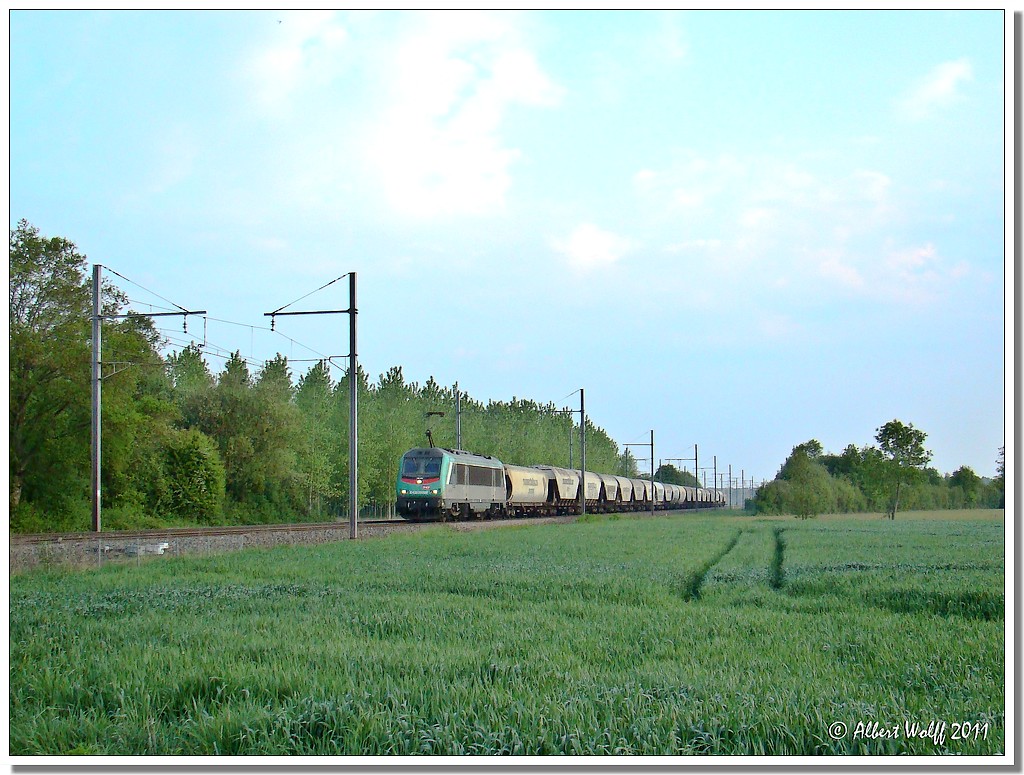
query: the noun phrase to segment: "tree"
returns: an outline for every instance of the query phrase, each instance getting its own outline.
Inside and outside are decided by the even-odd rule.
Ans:
[[[808,459],[817,460],[821,458],[823,454],[823,448],[820,442],[815,438],[794,447],[791,456],[801,451]]]
[[[962,492],[962,502],[964,506],[973,507],[977,505],[981,489],[983,484],[981,478],[970,468],[966,466],[962,466],[949,477],[948,483],[950,487],[959,488]]]
[[[174,430],[169,433],[162,446],[164,467],[159,496],[161,510],[181,520],[218,525],[225,494],[225,473],[215,442],[195,428],[186,431]]]
[[[453,447],[455,438],[454,428],[455,422],[454,412],[447,407],[441,390],[432,377],[419,394],[405,382],[401,367],[395,366],[379,376],[377,384],[371,387],[361,412],[360,467],[368,469],[364,493],[367,501],[379,503],[394,500],[396,474],[400,457],[410,448],[428,445],[425,431],[429,426],[434,434],[434,443],[438,446]],[[446,411],[445,417],[427,417],[427,412]],[[373,428],[372,439],[364,438],[367,434],[366,428]]]
[[[663,482],[682,486],[701,487],[701,485],[695,476],[688,471],[679,471],[675,466],[670,463],[661,464],[655,473],[655,480]]]
[[[290,402],[290,389],[282,383],[291,380],[286,361],[280,356],[266,363],[258,379],[253,379],[245,360],[237,350],[227,361],[212,391],[212,414],[201,421],[199,428],[216,441],[224,467],[227,492],[234,504],[244,504],[247,510],[238,516],[265,521],[289,514],[298,501],[296,492],[300,476],[295,463],[295,452],[301,432],[299,412]]]
[[[173,400],[164,362],[157,351],[159,339],[149,318],[133,316],[119,321],[104,323],[103,360],[119,364],[116,373],[105,369],[102,399],[103,456],[102,461],[104,508],[113,507],[106,524],[129,527],[156,513],[158,505],[152,484],[160,478],[162,468],[160,447],[180,413]]]
[[[880,460],[882,454],[873,448],[860,449],[850,444],[841,455],[825,454],[820,443],[813,439],[795,446],[781,467],[776,479],[758,489],[753,500],[755,510],[760,513],[779,514],[791,513],[801,518],[811,518],[819,514],[863,510],[867,503],[866,488],[873,481],[876,459]]]
[[[292,383],[292,377],[287,358],[278,352],[274,359],[265,362],[256,381],[256,388],[266,396],[268,400],[278,404],[288,404],[294,396],[295,389]]]
[[[215,380],[203,358],[201,348],[193,343],[167,358],[169,376],[172,386],[173,400],[180,414],[180,423],[185,429],[195,427],[210,435],[215,427],[217,411],[214,394]]]
[[[214,379],[202,356],[202,350],[197,343],[192,343],[175,354],[168,356],[169,373],[176,395],[183,396],[211,389],[215,383]]]
[[[900,504],[900,497],[902,488],[919,477],[931,457],[931,452],[924,449],[925,432],[914,428],[912,424],[905,425],[895,418],[877,429],[876,438],[885,462],[883,476],[891,494],[887,512],[890,519],[894,520]]]
[[[250,422],[254,448],[260,459],[265,481],[263,498],[282,513],[290,513],[301,500],[299,489],[302,478],[298,463],[298,451],[303,431],[301,413],[293,401],[294,389],[287,359],[279,353],[273,359],[265,362],[251,390],[255,411]]]
[[[82,467],[71,462],[78,458],[88,461],[88,447],[83,445],[81,430],[88,427],[89,386],[88,382],[91,291],[86,278],[86,259],[68,239],[44,237],[24,219],[10,233],[9,325],[10,379],[9,430],[10,510],[17,511],[27,486],[33,496],[42,496],[46,480],[55,481],[64,489],[85,484]],[[75,483],[70,480],[76,473],[82,481]],[[75,452],[64,449],[70,444]]]
[[[795,447],[780,469],[775,481],[758,489],[754,501],[757,512],[778,514],[791,513],[802,519],[814,517],[821,513],[834,511],[837,503],[837,491],[847,492],[839,483],[831,477],[825,465],[821,462],[822,450],[820,443],[813,439]]]
[[[832,491],[832,481],[825,466],[808,455],[808,445],[801,445],[795,448],[784,465],[779,477],[790,483],[789,498],[789,507],[798,518],[805,519],[818,516],[821,512],[831,512],[834,508],[834,499]],[[820,456],[822,448],[818,444],[816,456]]]
[[[615,474],[629,478],[637,478],[639,474],[637,460],[628,447],[624,447],[622,452],[619,458],[619,462],[615,471]]]
[[[851,483],[854,488],[861,493],[868,509],[883,510],[887,507],[887,491],[884,479],[884,472],[886,465],[885,457],[877,447],[866,445],[860,449],[850,443],[839,457],[824,456],[823,460],[833,476],[839,477]]]
[[[364,462],[373,458],[373,452],[379,441],[374,437],[372,425],[367,419],[371,393],[366,373],[360,364],[353,379],[350,367],[333,388],[328,423],[332,437],[338,444],[336,471],[337,505],[347,509],[350,497],[349,447],[350,435],[350,402],[353,385],[357,392],[358,408],[357,426],[358,430],[358,507],[364,505],[368,500],[367,496],[371,474]]]
[[[79,527],[76,521],[88,502],[90,389],[92,285],[86,260],[73,242],[61,237],[45,237],[23,218],[9,234],[9,351],[10,355],[9,436],[10,509],[13,518],[24,499],[36,502],[47,514],[45,528]],[[135,321],[124,321],[110,330],[132,349],[149,350],[146,338],[153,332]],[[117,288],[105,282],[101,289],[101,312],[106,315],[118,313],[127,299]],[[104,360],[110,360],[111,341],[104,341]],[[111,396],[105,396],[104,405],[109,405]]]
[[[996,477],[993,481],[993,485],[998,493],[998,508],[1005,508],[1005,474],[1004,447],[1000,447],[997,462],[997,473]]]
[[[777,478],[769,482],[765,483],[758,487],[752,500],[754,509],[759,514],[779,515],[792,511],[789,507],[790,500],[791,482]]]
[[[307,516],[319,516],[323,513],[324,501],[338,496],[341,492],[335,481],[340,478],[339,465],[343,451],[339,441],[330,426],[333,386],[327,361],[318,361],[301,377],[295,395],[295,403],[301,415],[302,431],[300,441],[297,448],[299,480],[305,500]]]

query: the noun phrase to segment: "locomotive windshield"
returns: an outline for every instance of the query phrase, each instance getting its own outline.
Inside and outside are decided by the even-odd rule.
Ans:
[[[402,476],[410,478],[421,478],[440,477],[440,473],[442,458],[438,457],[432,457],[416,456],[414,457],[406,457],[403,463]]]

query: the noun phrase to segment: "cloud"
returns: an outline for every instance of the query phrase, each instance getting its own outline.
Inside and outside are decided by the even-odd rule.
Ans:
[[[906,249],[891,251],[887,257],[886,262],[889,268],[901,276],[908,277],[918,270],[922,270],[936,259],[936,251],[934,245],[928,244]]]
[[[653,16],[657,25],[657,29],[647,49],[651,55],[665,63],[674,64],[686,58],[689,52],[689,47],[680,15],[674,11]]]
[[[861,273],[854,267],[846,263],[837,255],[832,255],[823,261],[819,266],[819,273],[828,280],[836,283],[849,290],[860,291],[865,288],[865,282]]]
[[[756,329],[763,338],[776,341],[790,341],[803,334],[803,327],[787,314],[764,313],[756,320]]]
[[[750,207],[741,212],[738,219],[738,222],[741,228],[748,231],[765,229],[771,227],[777,222],[779,215],[774,209],[763,207]]]
[[[153,136],[152,160],[149,170],[149,178],[146,186],[148,194],[162,194],[188,179],[194,173],[201,150],[201,146],[193,129],[186,124],[179,124],[163,126]]]
[[[657,179],[657,173],[652,170],[647,169],[643,169],[634,174],[633,181],[636,186],[643,188],[652,184]]]
[[[633,190],[646,212],[657,213],[667,227],[664,252],[683,257],[695,267],[715,267],[709,282],[721,281],[725,287],[773,288],[785,292],[787,300],[839,297],[865,299],[885,303],[927,305],[950,293],[957,282],[972,274],[970,264],[947,262],[928,234],[909,233],[906,214],[897,196],[899,189],[886,171],[861,167],[839,172],[811,162],[758,154],[703,156],[688,151],[665,168],[647,167],[633,175]]]
[[[876,268],[880,276],[888,281],[883,284],[883,290],[890,296],[896,299],[911,302],[928,300],[934,297],[937,286],[949,275],[949,271],[942,266],[935,246],[931,243],[903,248],[889,248]]]
[[[393,66],[387,70],[383,84],[386,108],[372,123],[367,149],[369,163],[392,206],[405,214],[422,217],[447,214],[480,214],[500,209],[511,183],[511,168],[522,152],[508,145],[502,135],[503,124],[512,106],[549,107],[559,104],[565,91],[545,74],[512,22],[512,17],[461,13],[423,16],[423,25],[400,40],[393,53]]]
[[[874,266],[880,280],[877,291],[880,295],[901,303],[922,304],[933,302],[957,282],[969,273],[969,265],[963,260],[950,267],[934,244],[929,243],[899,247],[890,242],[885,248],[881,258]]]
[[[954,104],[961,98],[960,86],[973,78],[973,69],[969,59],[962,58],[939,64],[915,85],[897,104],[898,111],[905,117],[914,120],[926,119],[938,111]]]
[[[829,283],[840,287],[856,296],[883,301],[917,305],[930,303],[939,298],[957,282],[971,274],[970,265],[963,260],[949,267],[933,242],[899,246],[891,238],[878,250],[854,252],[839,249],[822,252],[818,269],[818,274]]]
[[[283,119],[293,117],[297,99],[300,95],[318,92],[343,71],[345,59],[343,54],[350,41],[350,36],[339,15],[332,11],[280,12],[280,21],[275,27],[274,40],[249,57],[245,69],[251,86],[253,99],[258,109],[266,118]]]
[[[701,227],[705,229],[714,224],[734,242],[747,244],[772,239],[808,235],[828,224],[834,234],[855,231],[888,218],[892,212],[890,176],[878,170],[854,169],[845,174],[824,174],[793,161],[766,155],[735,155],[703,156],[687,151],[664,170],[644,168],[633,175],[634,190],[647,210],[659,212],[662,218],[679,222],[683,228]],[[695,239],[709,239],[706,235],[685,234],[681,242],[691,242]]]
[[[282,23],[271,23],[270,41],[244,59],[243,73],[249,109],[269,125],[261,128],[282,150],[261,169],[266,187],[288,193],[288,200],[310,208],[335,212],[354,196],[355,207],[374,208],[382,199],[390,212],[417,218],[496,212],[503,208],[515,164],[524,155],[506,136],[507,118],[516,107],[547,108],[558,105],[565,92],[542,69],[516,14],[454,13],[381,14],[370,12],[299,12],[279,14]]]
[[[699,238],[669,245],[665,248],[668,253],[678,253],[692,251],[712,251],[719,250],[722,246],[724,242],[720,239],[709,239]]]
[[[852,174],[851,179],[854,184],[859,186],[861,194],[867,199],[879,204],[884,203],[890,189],[891,183],[890,177],[880,172],[867,170],[857,170]]]
[[[651,200],[648,204],[664,209],[668,215],[681,214],[697,217],[715,214],[743,227],[762,228],[773,222],[780,224],[790,222],[780,214],[790,213],[792,218],[819,217],[822,213],[860,222],[866,212],[880,213],[890,206],[891,178],[879,170],[855,169],[844,175],[824,175],[790,161],[770,156],[742,156],[727,154],[705,157],[689,151],[664,170],[642,169],[633,175],[633,186],[638,196]]]
[[[565,240],[551,240],[551,247],[567,259],[569,266],[578,271],[587,272],[612,266],[634,247],[633,243],[627,239],[589,223],[585,223],[576,227]]]

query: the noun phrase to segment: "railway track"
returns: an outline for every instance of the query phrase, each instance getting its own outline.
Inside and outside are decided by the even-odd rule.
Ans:
[[[348,520],[341,522],[156,529],[152,530],[10,535],[9,541],[9,571],[14,573],[40,567],[66,566],[75,567],[97,567],[112,562],[141,561],[143,557],[165,557],[218,554],[251,548],[287,545],[311,545],[351,540]],[[368,519],[359,521],[358,534],[360,539],[378,537],[399,532],[408,532],[430,528],[438,523],[416,523],[398,519]],[[575,517],[549,518],[538,518],[447,523],[448,527],[458,530],[486,529],[505,525],[571,521]]]
[[[11,545],[27,545],[71,541],[124,540],[150,540],[174,538],[246,535],[261,533],[297,533],[330,530],[349,530],[349,522],[308,523],[290,523],[259,525],[182,528],[166,528],[135,531],[80,532],[60,533],[15,534],[10,536]],[[391,519],[359,520],[359,526],[391,525],[396,526],[413,524],[403,520]]]
[[[230,552],[250,548],[286,545],[310,545],[350,540],[350,525],[342,522],[153,529],[148,530],[11,535],[9,541],[9,568],[12,573],[43,566],[95,567],[111,562],[131,560],[139,563],[143,557],[201,555]],[[359,537],[379,536],[418,527],[404,521],[374,519],[359,521]]]

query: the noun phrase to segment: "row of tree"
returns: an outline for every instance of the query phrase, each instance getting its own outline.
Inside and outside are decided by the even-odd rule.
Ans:
[[[328,362],[318,362],[296,377],[283,355],[253,367],[236,352],[215,375],[197,344],[162,358],[160,338],[148,317],[134,316],[105,321],[103,339],[103,462],[101,474],[105,527],[122,528],[182,524],[318,520],[341,516],[348,504],[349,373],[335,379]],[[92,293],[85,257],[66,238],[47,238],[23,220],[10,233],[10,509],[12,530],[29,531],[88,529],[90,523],[90,384]],[[884,510],[1002,505],[1002,476],[986,483],[965,467],[946,478],[928,467],[923,433],[894,420],[879,429],[878,447],[849,447],[840,455],[825,454],[817,440],[797,446],[774,481],[759,489],[752,505],[760,512],[810,514],[839,511]],[[429,380],[423,385],[408,383],[397,365],[372,383],[361,370],[355,380],[359,403],[359,503],[393,503],[398,460],[407,449],[425,445],[428,428],[437,446],[455,447],[456,390]],[[513,464],[579,466],[579,428],[572,415],[548,404],[519,399],[483,402],[461,395],[462,447]],[[636,459],[588,420],[586,430],[588,470],[637,477]],[[126,295],[108,282],[101,290],[103,316],[120,314],[127,305]],[[654,475],[661,481],[696,486],[694,475],[665,464]]]
[[[339,516],[348,503],[349,373],[335,380],[328,362],[317,362],[296,378],[283,355],[252,368],[236,351],[215,375],[195,344],[165,358],[160,355],[160,339],[148,318],[138,316],[105,321],[103,339],[103,454],[101,474],[105,528],[198,523],[238,523],[327,519]],[[91,288],[85,259],[67,239],[43,237],[24,220],[10,233],[10,500],[12,529],[24,531],[73,530],[89,528]],[[359,495],[361,504],[392,502],[399,458],[409,448],[427,445],[428,422],[436,446],[455,447],[456,390],[429,380],[423,385],[408,383],[397,365],[371,383],[361,370],[356,378],[359,404]],[[518,399],[483,403],[461,394],[462,447],[514,464],[570,465],[571,445],[578,465],[579,425],[553,405]],[[588,470],[636,476],[636,460],[588,420],[586,434]],[[123,312],[127,298],[113,284],[102,288],[104,316]]]
[[[1004,504],[1004,469],[1002,448],[997,459],[997,478],[984,480],[967,466],[962,466],[952,474],[944,476],[928,465],[932,454],[924,448],[926,434],[912,425],[893,420],[876,429],[876,446],[848,445],[841,454],[827,454],[818,440],[811,440],[795,447],[775,478],[758,489],[751,503],[755,512],[767,514],[794,514],[805,519],[819,514],[870,511],[884,512],[893,520],[900,509],[1002,508]]]

